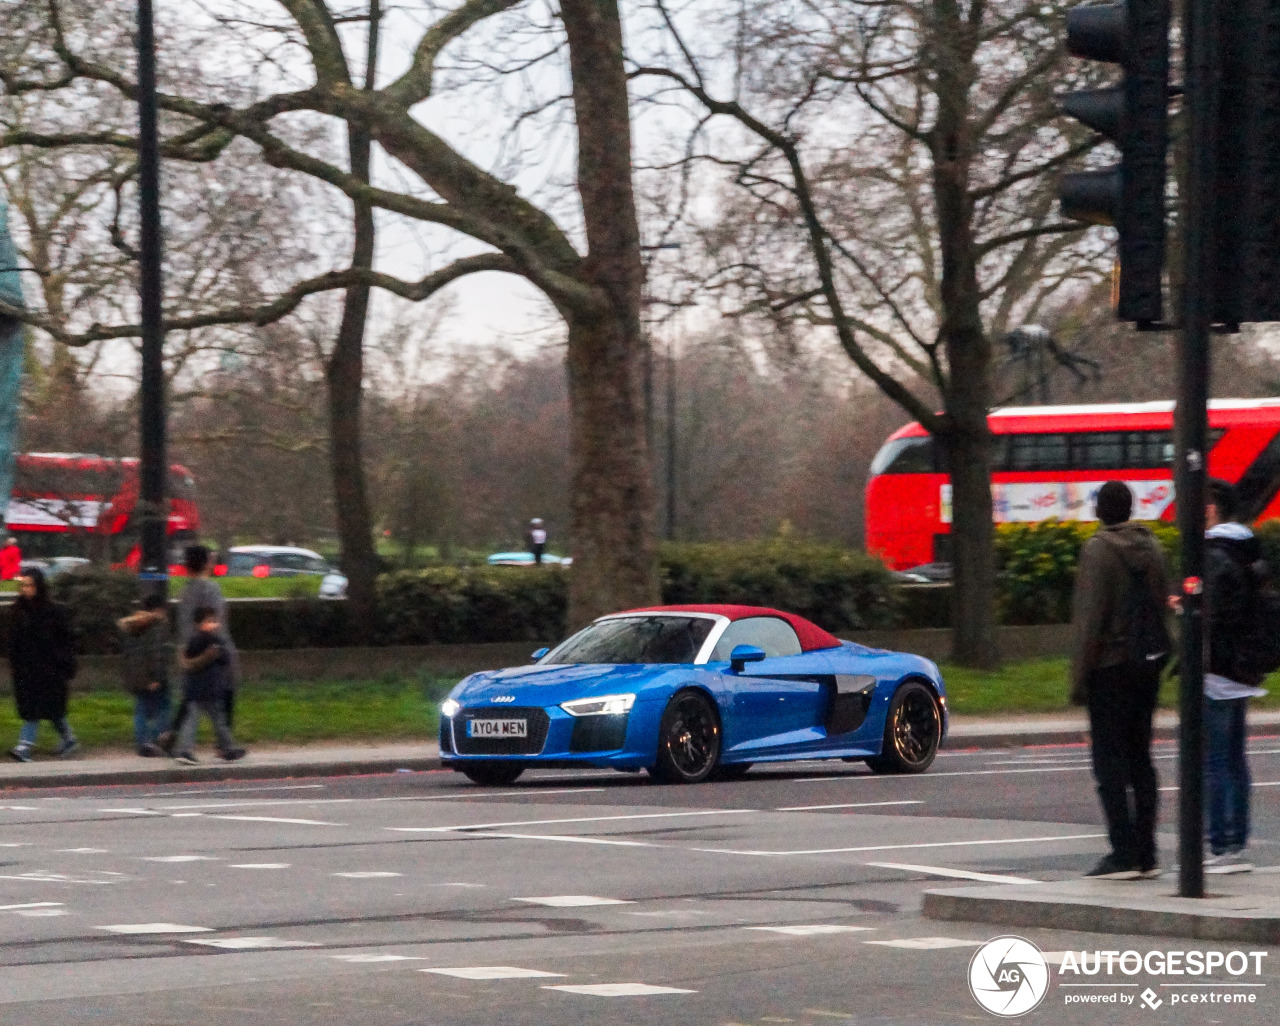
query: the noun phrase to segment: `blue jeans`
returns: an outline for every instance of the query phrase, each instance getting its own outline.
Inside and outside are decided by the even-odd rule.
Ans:
[[[1226,700],[1207,699],[1204,719],[1206,748],[1206,793],[1209,845],[1213,854],[1217,855],[1246,846],[1249,832],[1250,777],[1245,750],[1247,698]]]
[[[34,746],[37,738],[40,720],[32,720],[23,722],[20,728],[19,741],[19,748],[30,748]],[[67,718],[54,721],[50,721],[65,742],[74,739]]]
[[[136,695],[134,721],[135,747],[140,748],[145,744],[154,743],[160,733],[167,728],[170,708],[170,696],[167,688],[161,688],[155,691],[141,692]]]

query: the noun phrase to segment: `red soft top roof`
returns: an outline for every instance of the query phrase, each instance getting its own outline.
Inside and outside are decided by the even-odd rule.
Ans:
[[[802,649],[806,652],[836,647],[842,644],[838,638],[809,621],[797,615],[767,607],[725,604],[689,604],[648,607],[624,611],[628,613],[653,612],[688,613],[697,612],[721,615],[732,621],[759,616],[770,616],[784,620],[795,630]]]

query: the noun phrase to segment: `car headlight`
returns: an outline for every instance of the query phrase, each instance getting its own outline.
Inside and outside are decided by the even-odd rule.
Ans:
[[[572,716],[617,715],[628,713],[634,704],[635,694],[616,694],[570,701],[561,704],[560,708]]]
[[[441,703],[440,710],[441,715],[446,718],[451,718],[463,708],[460,703],[452,698],[448,698]]]

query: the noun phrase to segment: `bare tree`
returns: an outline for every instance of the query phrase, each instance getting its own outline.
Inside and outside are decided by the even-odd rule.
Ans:
[[[651,101],[687,105],[695,124],[681,164],[710,164],[727,172],[723,180],[755,201],[725,206],[701,232],[714,265],[713,280],[741,297],[740,311],[756,312],[794,330],[829,329],[858,370],[936,437],[951,471],[955,514],[951,532],[955,587],[953,655],[964,664],[989,665],[997,661],[994,630],[994,562],[987,411],[992,401],[993,337],[1051,305],[1074,284],[1098,279],[1101,239],[1053,216],[1053,189],[1056,173],[1093,144],[1059,123],[1050,91],[1067,83],[1061,48],[1063,6],[1028,0],[753,0],[721,9],[710,31],[708,5],[675,10],[664,0],[653,0],[656,56],[632,71],[651,85]]]
[[[652,601],[657,595],[648,458],[644,435],[639,314],[642,267],[631,179],[631,130],[620,18],[616,0],[561,0],[557,19],[544,18],[539,29],[552,43],[544,58],[566,52],[577,144],[576,192],[581,226],[561,226],[547,203],[540,205],[462,153],[423,120],[446,50],[491,19],[539,18],[517,9],[519,0],[464,0],[418,32],[410,65],[398,78],[377,89],[356,88],[339,16],[325,0],[280,0],[248,5],[256,58],[243,52],[219,54],[224,67],[236,69],[213,87],[187,84],[167,69],[159,102],[167,120],[163,151],[170,160],[197,163],[225,160],[239,139],[251,144],[266,164],[324,183],[354,201],[467,239],[480,248],[414,281],[354,264],[297,279],[273,298],[219,308],[171,303],[167,326],[175,331],[249,322],[264,325],[287,315],[313,294],[367,284],[419,302],[465,274],[495,269],[521,275],[543,292],[565,323],[572,430],[574,571],[571,588],[571,618],[578,623],[604,611]],[[7,145],[46,148],[86,145],[132,150],[136,142],[124,128],[76,123],[77,96],[103,91],[133,101],[137,87],[120,55],[100,46],[93,26],[132,11],[131,4],[77,0],[23,0],[0,27],[22,29],[24,45],[4,58],[0,77],[9,95],[39,92],[62,97],[66,124],[55,130],[25,132]],[[404,179],[403,187],[371,183],[308,141],[299,130],[324,118],[363,129]],[[72,345],[137,334],[134,324],[90,324],[73,331],[46,318],[4,308]],[[301,82],[279,71],[278,47],[303,56]],[[244,75],[245,62],[261,73]]]

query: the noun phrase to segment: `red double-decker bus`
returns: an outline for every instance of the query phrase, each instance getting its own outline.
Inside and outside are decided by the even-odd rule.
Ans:
[[[1095,492],[1106,479],[1124,479],[1135,492],[1135,519],[1172,521],[1174,516],[1173,464],[1173,402],[1010,408],[993,411],[988,418],[993,438],[993,501],[995,522],[1035,522],[1051,518],[1092,520]],[[866,547],[894,570],[950,561],[951,485],[941,451],[921,426],[913,422],[893,434],[873,460],[866,492]],[[1251,522],[1280,517],[1280,403],[1280,399],[1218,400],[1210,402],[1208,473],[1238,485],[1243,518]]]
[[[17,538],[24,558],[44,559],[62,556],[80,556],[129,565],[135,564],[138,533],[134,515],[139,499],[139,461],[135,458],[117,458],[83,454],[55,453],[20,453],[16,455],[14,484],[6,515],[7,533]],[[195,539],[200,525],[193,477],[184,466],[172,464],[168,479],[169,510],[167,532],[174,546]]]

